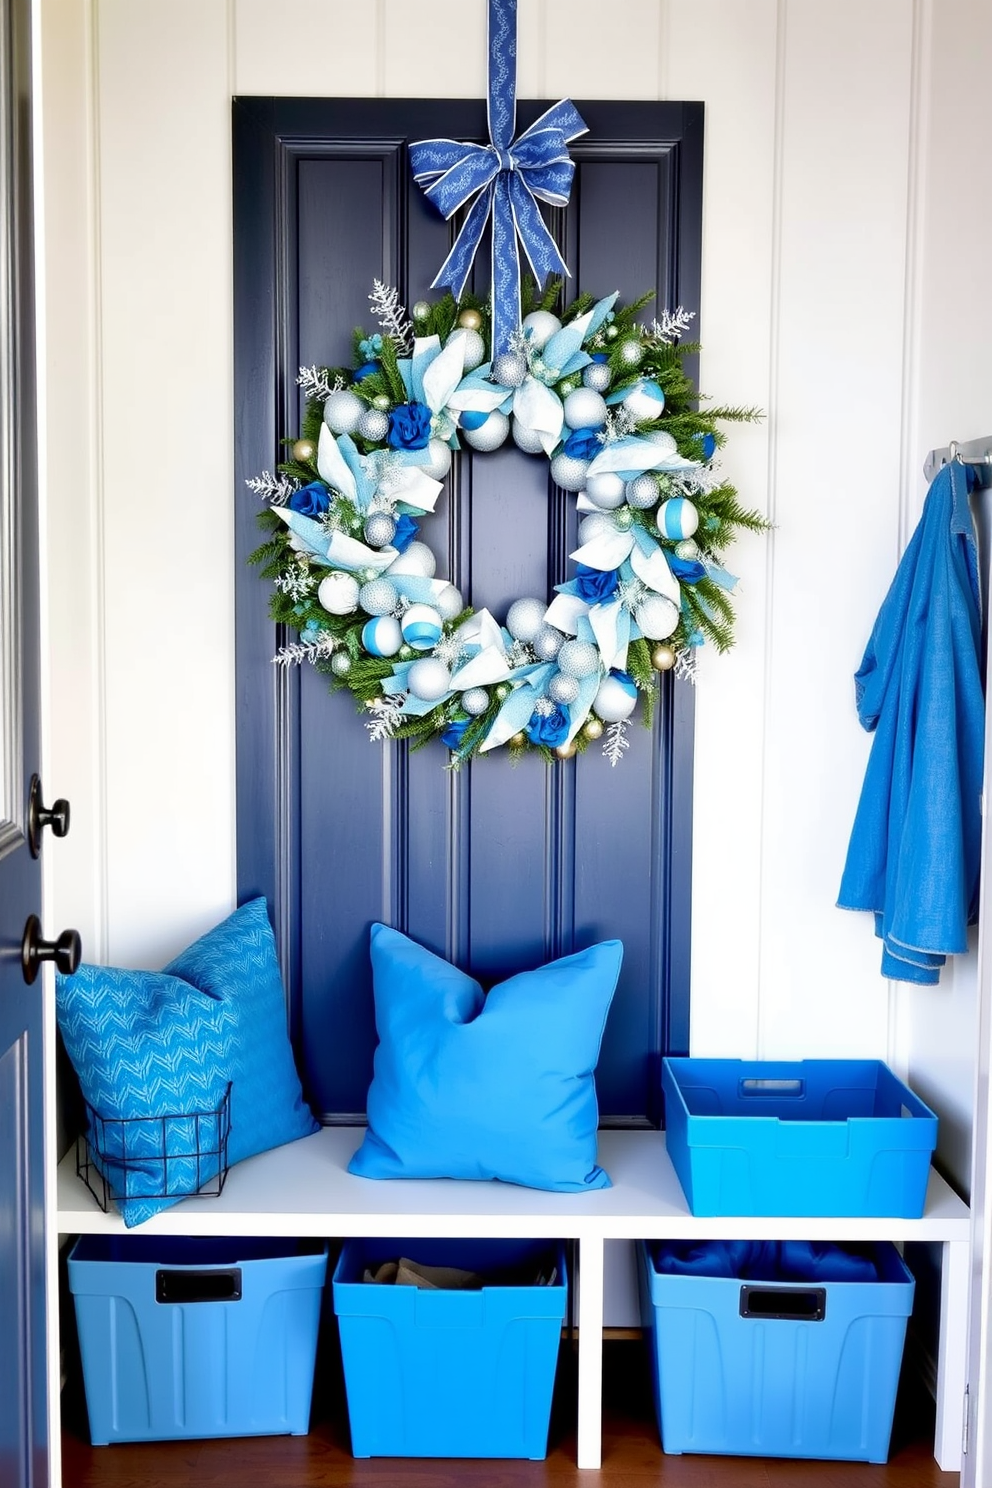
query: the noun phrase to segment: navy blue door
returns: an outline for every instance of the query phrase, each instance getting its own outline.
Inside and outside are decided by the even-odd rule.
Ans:
[[[482,102],[242,99],[234,103],[236,331],[238,896],[264,893],[270,901],[291,997],[294,1035],[308,1093],[325,1120],[363,1116],[375,1042],[367,934],[374,919],[394,925],[475,975],[484,984],[611,936],[625,942],[624,970],[605,1036],[598,1082],[603,1120],[640,1124],[657,1119],[659,1056],[687,1050],[692,726],[692,687],[666,676],[654,731],[633,728],[629,752],[615,769],[595,751],[555,766],[490,756],[453,774],[440,743],[411,754],[402,743],[372,744],[348,694],[329,695],[325,680],[307,667],[287,673],[270,662],[282,638],[267,617],[267,588],[243,562],[257,542],[256,503],[243,482],[279,459],[279,439],[298,430],[301,407],[295,377],[301,364],[350,364],[352,328],[370,322],[368,298],[374,276],[397,288],[408,305],[425,294],[454,234],[411,183],[406,143],[423,137],[485,138]],[[590,134],[572,147],[578,167],[571,205],[551,218],[573,274],[570,289],[630,299],[655,288],[658,307],[698,309],[702,149],[702,105],[580,103]],[[506,448],[484,457],[463,453],[423,537],[469,602],[502,618],[512,597],[551,594],[575,545],[574,499],[550,484],[547,462]],[[546,105],[520,104],[521,128]]]

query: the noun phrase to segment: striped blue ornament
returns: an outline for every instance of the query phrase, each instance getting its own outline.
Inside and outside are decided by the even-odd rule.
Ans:
[[[699,513],[694,504],[686,498],[677,497],[666,500],[659,506],[657,518],[658,529],[662,536],[676,541],[692,537],[699,525]]]
[[[431,650],[441,637],[442,625],[440,616],[436,610],[430,606],[422,604],[413,604],[403,615],[401,623],[402,639],[414,649],[423,651]]]
[[[402,644],[403,639],[399,622],[393,617],[388,615],[371,619],[364,625],[362,633],[362,645],[367,652],[378,657],[390,657],[396,655]]]

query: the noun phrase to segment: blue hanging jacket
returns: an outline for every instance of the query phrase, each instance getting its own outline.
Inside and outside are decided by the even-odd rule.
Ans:
[[[981,607],[975,533],[967,496],[975,478],[968,468],[953,460],[933,478],[919,522],[880,610],[855,682],[858,714],[864,728],[875,734],[851,837],[838,900],[839,907],[874,912],[876,934],[883,940],[882,975],[904,981],[935,985],[947,955],[967,950],[967,927],[977,916],[980,856],[984,734],[984,702],[980,659]]]

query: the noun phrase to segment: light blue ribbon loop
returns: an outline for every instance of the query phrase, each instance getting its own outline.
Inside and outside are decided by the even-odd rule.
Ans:
[[[559,100],[514,141],[516,70],[516,0],[488,0],[489,70],[488,115],[490,142],[488,146],[444,140],[427,140],[410,145],[410,157],[415,180],[446,220],[475,197],[465,222],[431,287],[449,287],[456,300],[461,298],[487,222],[492,215],[493,289],[493,356],[506,352],[520,323],[520,241],[538,283],[553,273],[569,274],[567,267],[541,215],[537,199],[561,206],[568,203],[575,167],[568,153],[568,143],[588,130],[570,99]]]

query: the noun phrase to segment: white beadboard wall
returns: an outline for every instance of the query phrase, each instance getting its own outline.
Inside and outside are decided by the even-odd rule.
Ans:
[[[930,445],[992,433],[988,177],[992,14],[982,0],[630,0],[612,9],[592,0],[520,0],[520,95],[702,99],[706,105],[702,386],[715,397],[767,409],[762,425],[732,432],[725,465],[747,502],[768,512],[775,533],[738,544],[739,642],[728,658],[705,657],[697,698],[692,1050],[740,1056],[863,1055],[890,1058],[948,1115],[942,1152],[962,1185],[969,1179],[975,976],[965,963],[934,992],[884,983],[869,920],[833,907],[869,744],[854,716],[852,674],[924,495],[921,462]],[[229,110],[231,94],[482,95],[485,76],[485,0],[374,0],[362,7],[303,0],[40,0],[43,27],[45,406],[51,666],[47,789],[73,798],[73,834],[51,851],[49,924],[78,924],[89,958],[156,966],[234,904],[233,580],[232,501],[251,499],[233,490]]]

